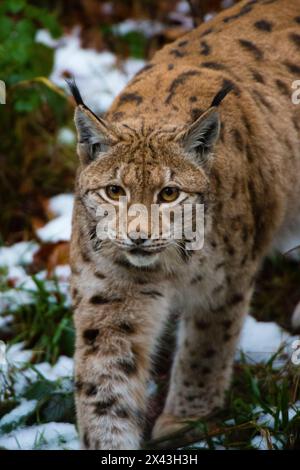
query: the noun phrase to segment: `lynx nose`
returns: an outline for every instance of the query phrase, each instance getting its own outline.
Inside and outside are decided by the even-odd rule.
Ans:
[[[147,234],[143,232],[140,232],[132,231],[128,233],[128,238],[137,246],[143,246],[147,239]]]

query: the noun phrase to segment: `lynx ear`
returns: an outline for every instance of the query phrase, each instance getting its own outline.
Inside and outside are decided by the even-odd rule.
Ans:
[[[203,114],[193,123],[190,126],[181,138],[184,147],[187,152],[194,153],[200,159],[201,163],[205,163],[208,159],[211,151],[218,138],[220,130],[220,121],[219,114],[216,108],[214,107],[208,110]]]
[[[89,109],[82,105],[80,105],[76,108],[74,117],[78,138],[78,152],[80,157],[87,163],[97,158],[102,153],[108,151],[110,144],[110,134],[103,120],[98,119]]]
[[[198,163],[204,166],[211,160],[212,152],[213,147],[219,137],[220,129],[220,121],[219,114],[216,108],[210,108],[186,129],[177,136],[176,140],[180,142],[186,152],[191,154]]]
[[[181,140],[186,151],[196,153],[200,162],[205,164],[209,159],[213,147],[219,137],[220,129],[220,121],[219,114],[217,109],[227,94],[233,90],[233,85],[230,83],[223,86],[214,97],[208,110],[203,114],[193,123],[190,126],[182,135],[178,136]]]
[[[109,126],[105,121],[94,114],[84,103],[74,80],[75,79],[67,80],[68,85],[72,93],[77,105],[75,112],[74,119],[77,131],[78,141],[78,153],[83,162],[84,163],[88,163],[94,160],[102,153],[107,151],[112,140],[112,131]]]

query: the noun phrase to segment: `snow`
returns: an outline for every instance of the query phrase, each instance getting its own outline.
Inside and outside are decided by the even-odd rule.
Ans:
[[[272,450],[270,449],[269,449],[267,441],[263,436],[259,435],[258,435],[253,438],[252,437],[251,443],[252,447],[256,449],[257,450]],[[283,446],[282,442],[281,442],[276,438],[273,436],[269,436],[270,442],[271,440],[272,445],[274,445],[279,449],[281,449]]]
[[[47,30],[39,30],[36,35],[36,39],[35,37],[36,42],[41,43],[47,46],[52,48],[56,48],[64,44],[64,40],[62,39],[53,39],[49,31]]]
[[[32,298],[31,294],[25,291],[19,291],[15,289],[11,289],[4,292],[0,292],[0,315],[8,310],[12,311],[16,310],[20,306],[32,303]],[[6,322],[5,320],[6,316],[1,317],[1,322]]]
[[[288,411],[288,418],[290,422],[298,413],[299,415],[300,409],[300,401],[298,401],[294,403],[293,406],[290,407]]]
[[[60,356],[56,364],[52,366],[47,362],[40,363],[35,365],[35,369],[41,374],[42,374],[45,379],[54,381],[59,378],[72,377],[73,375],[73,359],[66,356]]]
[[[66,127],[62,127],[64,128],[61,128],[58,134],[58,142],[63,145],[68,145],[66,146],[74,145],[76,141],[76,136],[73,130],[70,129]]]
[[[144,20],[126,19],[126,20],[118,24],[113,25],[113,32],[119,35],[125,35],[131,32],[137,32],[141,33],[147,37],[153,36],[162,32],[165,28],[164,24],[157,21],[148,20]]]
[[[209,446],[207,442],[208,441],[202,440],[199,441],[194,443],[186,447],[188,449],[209,449]],[[214,450],[226,450],[226,448],[222,445],[218,444],[219,439],[224,437],[223,435],[219,435],[221,436],[211,438],[212,443],[213,441],[214,446]],[[181,449],[179,450],[183,450],[185,449]]]
[[[169,17],[173,22],[178,23],[187,31],[193,29],[194,27],[193,19],[189,16],[185,16],[182,12],[177,10],[178,11],[173,11],[169,13]]]
[[[79,442],[77,433],[74,425],[67,423],[55,423],[55,422],[32,426],[22,427],[22,419],[31,414],[35,409],[37,405],[37,400],[23,400],[19,405],[0,419],[0,447],[11,450],[48,449],[54,450],[65,449],[75,450],[79,449]],[[20,370],[15,376],[13,387],[16,396],[21,396],[28,384],[33,383],[42,375],[46,380],[55,381],[59,379],[66,379],[60,385],[66,392],[70,392],[72,388],[72,383],[70,379],[73,375],[73,359],[65,356],[60,356],[56,364],[52,366],[47,362],[34,365],[34,368],[28,368],[24,370]],[[30,351],[22,350],[23,343],[19,343],[10,347],[7,353],[7,357],[9,366],[20,367],[31,358],[32,352]],[[15,429],[8,433],[4,433],[7,425]]]
[[[3,316],[0,316],[0,331],[4,331],[4,329],[8,327],[12,322],[14,318],[14,316],[12,315],[7,315]],[[1,303],[0,305],[0,315],[1,313]]]
[[[182,0],[178,2],[176,6],[176,10],[178,13],[185,14],[190,14],[190,6],[188,2],[184,0]]]
[[[1,258],[0,264],[7,269],[7,273],[3,276],[12,283],[13,283],[14,287],[0,292],[0,315],[7,310],[13,311],[22,305],[29,304],[32,302],[32,295],[29,290],[33,291],[36,290],[36,285],[31,276],[27,275],[26,271],[21,264],[28,264],[32,262],[34,254],[38,251],[39,247],[36,243],[22,242],[7,248],[1,248],[0,251],[3,250],[5,254]],[[0,316],[0,327],[5,326],[12,321],[9,316]],[[46,275],[46,272],[40,272],[35,276],[39,279],[45,279]]]
[[[259,415],[257,421],[256,419],[256,423],[260,426],[268,427],[270,429],[274,429],[275,421],[275,419],[273,415],[269,413],[259,412]],[[255,414],[255,409],[254,412]]]
[[[72,194],[61,194],[51,198],[49,201],[49,209],[57,216],[69,215],[72,214],[74,199],[74,195]]]
[[[72,194],[63,194],[54,197],[50,199],[49,204],[49,209],[57,216],[43,227],[37,230],[37,234],[41,241],[46,242],[51,242],[53,243],[61,241],[69,241],[71,236],[72,213],[73,209],[74,197]]]
[[[34,294],[37,290],[37,286],[32,276],[27,275],[25,271],[21,268],[15,267],[11,267],[8,272],[7,279],[14,282],[14,288],[8,289],[3,292],[0,292],[0,314],[7,310],[14,311],[21,306],[31,304],[34,300]],[[58,265],[55,270],[56,275],[60,283],[60,292],[64,294],[66,298],[66,305],[70,304],[69,286],[66,282],[69,276],[68,273],[70,273],[69,267],[64,267],[60,270]],[[47,271],[41,271],[34,276],[38,280],[43,280],[49,292],[57,290],[56,284],[51,280],[47,280]],[[0,317],[0,322],[4,321],[6,324],[5,317]],[[56,302],[54,295],[52,301]]]
[[[12,266],[8,269],[7,276],[7,277],[9,280],[14,282],[14,285],[19,285],[28,277],[24,268],[20,266]]]
[[[54,274],[61,282],[63,281],[67,282],[70,277],[71,273],[71,269],[69,265],[59,265],[54,268]]]
[[[241,356],[241,352],[244,353],[246,362],[253,363],[267,363],[273,355],[277,353],[280,348],[283,348],[283,352],[290,355],[291,351],[290,351],[292,342],[298,338],[296,336],[292,336],[280,327],[275,322],[259,322],[249,315],[246,318],[242,331],[236,356],[237,361]]]
[[[41,375],[45,380],[54,381],[61,379],[64,381],[61,384],[65,391],[69,391],[73,375],[73,370],[74,364],[73,359],[62,355],[54,366],[47,362],[44,362],[36,364],[32,367],[22,370],[19,374],[15,374],[13,387],[15,392],[16,396],[21,396],[24,391],[27,387],[29,383],[34,383]]]
[[[7,279],[15,281],[14,282],[15,287],[0,293],[0,327],[6,326],[13,321],[13,317],[10,315],[3,315],[8,311],[13,312],[23,305],[29,305],[35,302],[35,293],[38,289],[38,288],[33,278],[24,272],[21,277],[12,276],[10,275],[11,271],[10,269]],[[54,268],[53,275],[58,282],[59,288],[59,292],[65,296],[65,306],[70,306],[71,302],[69,283],[69,279],[71,272],[69,265],[59,265]],[[36,280],[44,280],[44,285],[49,293],[53,292],[53,296],[49,296],[48,301],[57,302],[55,294],[57,291],[57,282],[53,280],[47,280],[47,271],[41,271],[35,275]]]
[[[0,447],[11,450],[26,450],[35,449],[48,450],[46,449],[57,450],[65,449],[74,450],[79,449],[79,444],[77,432],[74,424],[50,422],[45,424],[36,425],[16,430],[4,436],[0,437]]]
[[[197,442],[196,442],[187,447],[187,448],[196,449],[208,449],[209,447],[206,441],[202,440]]]
[[[65,81],[66,73],[75,77],[76,82],[87,105],[92,108],[94,112],[105,112],[111,104],[113,100],[122,90],[130,79],[145,65],[145,61],[131,58],[124,60],[122,68],[118,68],[117,57],[111,52],[101,52],[91,49],[82,49],[80,43],[80,28],[73,29],[71,34],[57,40],[53,40],[47,31],[39,31],[36,37],[37,41],[47,45],[55,49],[54,60],[54,67],[52,72],[50,78],[57,86],[68,89]],[[131,26],[125,23],[120,29]]]
[[[270,413],[266,413],[261,407],[257,407],[253,410],[253,414],[257,416],[256,421],[259,426],[263,426],[268,428],[270,429],[274,429],[275,425],[275,418],[274,418],[276,411],[275,409],[272,409],[272,412],[274,412],[274,415]],[[300,413],[300,401],[296,401],[293,405],[289,407],[288,412],[288,420],[291,421],[296,415]],[[283,418],[282,411],[280,411],[278,417],[279,422],[283,421]]]
[[[10,268],[18,265],[29,264],[32,262],[34,254],[38,251],[38,245],[33,242],[20,242],[8,247],[0,247],[0,266],[4,266]]]
[[[36,408],[37,404],[37,400],[22,400],[22,402],[15,408],[0,419],[0,431],[1,433],[1,429],[8,425],[17,425],[22,419],[23,418],[29,416]]]
[[[22,367],[23,366],[31,360],[33,354],[34,353],[30,350],[23,349],[26,343],[22,342],[18,342],[20,343],[13,344],[8,347],[6,353],[6,357],[7,361],[10,366],[18,367]]]
[[[208,13],[204,15],[203,21],[206,22],[207,22],[213,19],[215,15],[214,13]]]

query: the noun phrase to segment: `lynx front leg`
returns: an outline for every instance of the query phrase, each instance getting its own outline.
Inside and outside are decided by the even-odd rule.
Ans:
[[[177,431],[185,425],[187,420],[204,417],[209,415],[223,405],[225,391],[229,386],[235,349],[244,317],[248,310],[251,293],[249,288],[248,294],[241,291],[230,294],[226,301],[219,299],[215,296],[213,305],[206,311],[196,309],[183,316],[179,327],[177,352],[175,357],[171,375],[170,387],[163,413],[158,419],[153,430],[153,437],[158,438]]]
[[[151,356],[164,319],[163,297],[154,291],[142,295],[138,301],[132,298],[105,298],[99,294],[95,294],[88,299],[82,300],[75,314],[75,320],[77,335],[75,361],[76,387],[76,401],[78,424],[83,448],[90,449],[135,449],[139,447],[143,432],[143,421],[146,405],[146,389],[150,366]]]

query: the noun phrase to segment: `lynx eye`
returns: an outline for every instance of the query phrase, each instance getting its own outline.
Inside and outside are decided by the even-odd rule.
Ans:
[[[178,197],[180,192],[178,188],[172,187],[165,187],[159,194],[159,198],[160,202],[165,202],[169,203],[175,201]]]
[[[118,201],[121,196],[126,196],[125,190],[120,186],[114,185],[108,185],[105,189],[107,196],[111,199],[116,201],[117,199]]]

